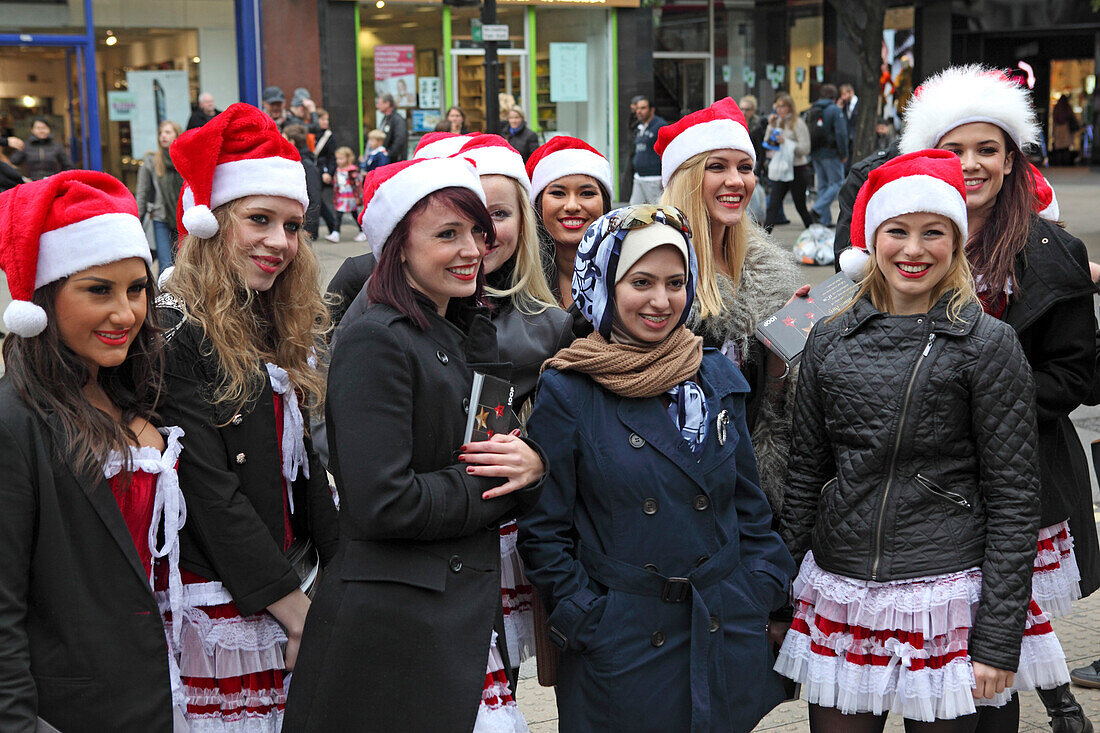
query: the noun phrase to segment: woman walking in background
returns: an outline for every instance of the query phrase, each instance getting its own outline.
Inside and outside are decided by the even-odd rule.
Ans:
[[[147,215],[152,219],[155,238],[158,269],[161,273],[172,266],[178,238],[176,210],[183,182],[170,157],[169,150],[172,143],[182,132],[182,128],[174,121],[166,120],[158,127],[158,150],[146,154],[138,174],[137,197],[139,216],[143,221]]]
[[[774,104],[774,113],[769,116],[764,138],[772,144],[781,146],[784,141],[793,142],[793,181],[772,181],[764,228],[769,234],[782,217],[783,201],[789,191],[804,227],[809,227],[812,221],[806,206],[806,190],[812,180],[813,172],[808,157],[811,145],[809,130],[801,117],[795,113],[793,100],[787,93],[779,93]]]

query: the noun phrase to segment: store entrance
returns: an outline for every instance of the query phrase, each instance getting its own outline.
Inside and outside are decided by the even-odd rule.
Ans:
[[[693,54],[658,52],[654,54],[654,85],[655,95],[654,104],[659,114],[666,119],[675,120],[694,111],[706,108],[713,102],[713,90],[712,61],[709,54]]]
[[[452,97],[465,113],[469,130],[474,131],[500,133],[500,123],[488,126],[485,120],[484,77],[484,49],[452,49],[451,63]],[[500,68],[498,79],[499,94],[508,95],[507,101],[514,105],[524,105],[528,97],[529,79],[527,53],[525,49],[498,49]],[[499,107],[502,115],[506,114],[506,104],[502,101]]]
[[[1093,143],[1089,101],[1096,85],[1095,62],[1093,58],[1054,60],[1050,61],[1050,95],[1046,134],[1050,165],[1058,166],[1069,166],[1090,158]]]

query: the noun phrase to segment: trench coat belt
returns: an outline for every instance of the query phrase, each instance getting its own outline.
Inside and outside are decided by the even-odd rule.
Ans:
[[[728,543],[685,577],[670,577],[632,565],[582,545],[579,560],[590,578],[611,589],[632,594],[657,597],[666,602],[679,603],[691,600],[691,645],[689,665],[692,715],[691,733],[703,733],[711,730],[710,719],[711,700],[710,695],[709,660],[722,635],[709,633],[710,612],[699,590],[719,582],[735,570],[740,563],[740,545],[736,540]]]

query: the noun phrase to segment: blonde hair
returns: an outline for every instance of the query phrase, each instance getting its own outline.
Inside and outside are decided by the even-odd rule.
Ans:
[[[263,364],[271,361],[287,371],[304,404],[317,411],[323,405],[326,381],[323,369],[324,336],[330,328],[329,312],[318,290],[319,266],[304,229],[298,230],[298,252],[267,292],[256,292],[246,285],[241,257],[229,256],[229,250],[236,247],[235,236],[242,197],[214,209],[219,226],[218,234],[207,240],[189,234],[183,238],[167,289],[184,301],[188,316],[201,326],[220,367],[220,379],[211,398],[214,405],[230,404],[239,412],[255,395],[257,386],[269,378]]]
[[[556,307],[556,301],[547,284],[540,259],[535,213],[529,198],[520,183],[511,177],[507,177],[512,187],[518,207],[519,225],[515,262],[510,285],[506,290],[499,290],[486,286],[485,293],[493,297],[502,298],[511,298],[516,309],[525,314],[532,315],[542,312],[551,307]]]
[[[176,122],[169,120],[163,120],[157,129],[158,141],[154,155],[154,167],[157,177],[165,176],[165,154],[164,149],[159,143],[159,135],[164,126],[170,126],[174,131],[177,138],[181,135],[183,131],[181,126]]]
[[[339,158],[342,156],[354,163],[355,161],[355,155],[351,148],[347,146],[341,146],[336,149],[334,153],[334,158]]]
[[[717,280],[718,270],[715,264],[714,246],[711,240],[710,218],[701,191],[706,162],[712,151],[707,151],[689,158],[673,174],[660,199],[660,204],[680,208],[686,215],[693,234],[692,238],[698,261],[699,279],[696,289],[696,301],[699,319],[717,316],[725,310]],[[725,237],[720,246],[723,260],[735,287],[739,285],[749,241],[754,237],[763,236],[761,230],[747,210],[747,199],[746,209],[738,225],[725,228]]]
[[[775,104],[785,104],[788,108],[790,112],[786,119],[781,122],[781,126],[785,129],[789,130],[794,128],[796,119],[796,108],[792,97],[788,94],[784,92],[779,92],[775,98]]]
[[[958,226],[952,221],[948,220],[953,234],[955,244],[952,253],[952,263],[942,279],[936,284],[931,293],[930,303],[935,304],[945,293],[954,292],[947,306],[947,316],[950,321],[955,322],[960,319],[963,307],[970,303],[980,302],[973,283],[972,274],[965,253],[965,244]],[[864,276],[859,280],[857,292],[848,304],[828,320],[832,320],[853,307],[863,297],[868,296],[876,309],[885,313],[892,312],[893,306],[890,291],[884,275],[877,262],[877,258],[872,254],[869,258]]]
[[[386,134],[379,129],[373,129],[367,134],[368,139],[381,140],[385,141]]]

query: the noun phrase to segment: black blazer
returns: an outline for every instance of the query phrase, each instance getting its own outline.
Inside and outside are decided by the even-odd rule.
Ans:
[[[90,480],[76,478],[59,447],[65,445],[58,421],[43,422],[17,395],[9,378],[0,379],[0,669],[0,731],[33,733],[37,716],[66,733],[171,731],[173,716],[166,641],[157,603],[118,505],[102,472]]]
[[[283,554],[284,531],[281,461],[277,436],[272,388],[266,377],[255,398],[239,413],[211,405],[208,399],[218,378],[218,362],[199,325],[184,317],[173,297],[162,295],[157,300],[159,319],[166,329],[166,393],[159,411],[166,424],[182,426],[186,434],[178,471],[187,506],[187,521],[180,533],[181,567],[225,585],[242,615],[254,614],[298,588],[301,580]],[[325,564],[334,556],[338,540],[336,512],[324,469],[307,435],[306,448],[310,463],[310,479],[299,476],[291,485],[296,510],[291,519],[296,537],[311,536]]]
[[[473,727],[483,687],[491,631],[499,631],[498,646],[509,670],[501,613],[499,525],[534,505],[542,483],[486,502],[480,495],[501,480],[470,477],[455,457],[463,438],[473,371],[497,371],[495,329],[482,311],[468,318],[466,331],[424,306],[431,327],[422,332],[408,317],[386,305],[373,304],[360,314],[347,313],[331,362],[327,414],[334,476],[341,495],[341,546],[331,572],[325,576],[309,613],[287,705],[284,731],[431,731],[435,733],[468,733]]]

